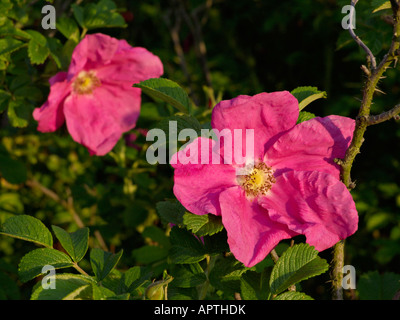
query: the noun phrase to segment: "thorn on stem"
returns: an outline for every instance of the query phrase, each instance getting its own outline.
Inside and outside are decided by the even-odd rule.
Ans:
[[[343,159],[338,158],[334,158],[333,161],[337,164],[341,166],[345,163],[344,162]]]
[[[364,65],[361,65],[361,68],[364,73],[369,77],[371,74],[370,70]]]
[[[356,183],[352,181],[349,183],[348,189],[349,188],[350,189],[354,189],[356,187]]]

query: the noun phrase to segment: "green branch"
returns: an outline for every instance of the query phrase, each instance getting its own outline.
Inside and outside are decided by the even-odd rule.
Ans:
[[[363,90],[363,97],[357,118],[352,141],[345,155],[344,159],[338,159],[337,163],[341,165],[341,179],[348,189],[352,189],[355,185],[351,179],[351,171],[353,163],[364,141],[364,135],[368,126],[383,122],[395,117],[400,113],[400,104],[388,111],[376,116],[370,115],[371,107],[375,91],[377,91],[377,84],[385,72],[393,62],[397,62],[400,44],[400,9],[398,1],[391,0],[393,15],[393,34],[391,46],[388,52],[377,67],[375,67],[375,57],[371,56],[371,51],[367,48],[357,36],[355,39],[353,30],[349,29],[351,35],[356,41],[366,51],[368,62],[373,65],[369,71],[364,65],[362,68],[368,77]],[[344,241],[341,241],[335,245],[333,252],[333,259],[331,268],[332,288],[332,299],[339,300],[343,299],[343,290],[342,285],[343,275],[342,270],[344,263]],[[357,2],[353,0],[350,4],[354,7]]]

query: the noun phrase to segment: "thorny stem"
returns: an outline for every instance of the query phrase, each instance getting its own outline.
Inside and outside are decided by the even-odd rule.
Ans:
[[[344,159],[338,162],[341,166],[341,179],[348,189],[350,189],[355,186],[351,179],[351,168],[356,156],[360,151],[361,146],[364,141],[364,135],[368,126],[383,122],[395,117],[400,113],[400,109],[399,104],[390,110],[374,117],[370,115],[372,101],[376,87],[383,74],[390,66],[393,62],[397,62],[398,52],[400,45],[400,10],[398,1],[391,0],[393,15],[393,34],[391,46],[388,52],[377,67],[375,62],[375,58],[369,49],[365,50],[366,46],[361,44],[363,42],[356,36],[355,41],[367,52],[368,59],[371,64],[371,69],[366,72],[368,77],[363,90],[363,97],[357,118],[352,141],[345,155]],[[336,300],[343,300],[343,290],[342,285],[343,275],[342,270],[344,263],[344,242],[341,241],[335,245],[333,252],[332,271],[331,270],[332,284],[332,297]],[[358,0],[352,0],[350,4],[354,7]],[[350,34],[354,37],[352,33],[353,29],[349,28]]]

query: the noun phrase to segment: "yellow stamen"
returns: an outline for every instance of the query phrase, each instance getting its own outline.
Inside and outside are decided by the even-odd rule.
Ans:
[[[73,89],[75,93],[80,94],[91,94],[95,88],[100,86],[101,84],[100,80],[97,77],[94,71],[90,70],[92,71],[81,71],[78,75],[73,83]]]
[[[245,191],[246,195],[251,197],[255,197],[259,195],[266,195],[271,188],[272,184],[276,182],[274,175],[274,172],[271,167],[267,166],[265,163],[261,162],[254,167],[248,175],[242,176],[239,182]]]

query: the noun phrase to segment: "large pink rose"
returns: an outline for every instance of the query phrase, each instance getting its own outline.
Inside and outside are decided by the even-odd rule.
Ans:
[[[224,156],[229,153],[226,146],[208,138],[200,137],[175,154],[171,161],[174,168],[174,193],[179,201],[192,213],[200,215],[209,213],[222,216],[222,222],[227,231],[230,249],[237,259],[250,267],[263,260],[266,256],[281,240],[291,238],[298,235],[305,235],[307,242],[321,252],[353,234],[357,230],[358,216],[352,196],[340,179],[340,167],[334,162],[334,158],[343,158],[352,138],[355,125],[355,121],[349,118],[338,116],[318,117],[296,125],[299,113],[297,100],[288,92],[263,93],[253,96],[240,96],[232,100],[220,102],[213,110],[211,126],[219,132],[223,130],[254,129],[254,165],[245,173],[236,174],[245,166],[234,161],[230,164],[220,160],[219,164],[208,160]],[[233,146],[237,143],[245,143],[244,134],[235,137],[232,132]],[[204,161],[204,154],[208,159]],[[188,163],[187,158],[193,161]]]
[[[131,87],[133,84],[147,79],[161,76],[163,72],[163,66],[159,58],[144,48],[131,46],[124,40],[119,40],[99,33],[85,36],[74,50],[68,72],[59,72],[49,80],[51,87],[48,99],[43,106],[34,110],[33,116],[38,122],[38,130],[42,132],[52,132],[58,129],[65,121],[68,130],[74,140],[87,148],[92,155],[105,155],[113,148],[123,133],[135,127],[140,112],[141,98],[141,89]]]

